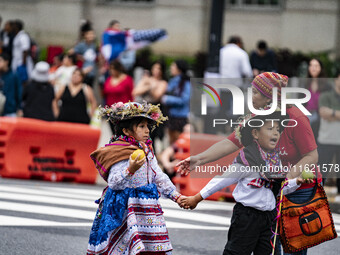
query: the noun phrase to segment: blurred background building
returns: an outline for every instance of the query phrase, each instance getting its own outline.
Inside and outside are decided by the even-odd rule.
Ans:
[[[106,28],[110,20],[115,19],[120,21],[123,28],[143,29],[148,28],[163,28],[168,31],[169,39],[151,46],[155,53],[175,55],[188,55],[207,51],[208,43],[211,1],[203,0],[188,0],[182,1],[160,0],[0,0],[1,17],[5,20],[15,17],[22,19],[26,25],[25,29],[42,47],[50,44],[61,45],[67,48],[72,46],[77,39],[80,20],[85,19],[91,20],[98,35]],[[256,42],[260,39],[266,40],[271,48],[288,48],[294,51],[328,51],[340,57],[340,0],[225,0],[222,44],[225,44],[229,36],[237,34],[243,38],[245,51],[249,51],[255,48]]]

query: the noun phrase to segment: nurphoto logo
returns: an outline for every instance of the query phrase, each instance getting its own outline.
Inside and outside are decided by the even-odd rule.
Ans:
[[[299,109],[308,117],[312,114],[302,105],[309,101],[311,97],[311,94],[309,90],[304,88],[295,88],[289,87],[281,88],[281,97],[279,102],[277,94],[278,89],[274,86],[273,91],[273,96],[271,104],[268,109],[256,109],[253,104],[252,99],[252,88],[248,88],[247,99],[247,106],[250,112],[256,115],[266,116],[274,113],[279,105],[281,110],[281,115],[286,116],[287,105],[295,105]],[[203,85],[201,89],[204,93],[201,94],[201,115],[207,115],[207,94],[211,97],[215,104],[218,105],[217,100],[223,107],[223,103],[220,96],[216,90],[217,89],[230,90],[232,97],[232,105],[233,115],[245,115],[245,97],[243,91],[239,87],[230,84],[226,85],[214,85],[214,87],[205,83],[199,83]],[[213,119],[213,127],[220,125],[230,124],[230,126],[244,124],[246,123],[238,122],[232,120],[224,119],[218,118],[220,119]],[[281,124],[285,127],[293,127],[297,125],[296,120],[290,119],[282,119]],[[264,120],[254,119],[249,125],[253,127],[260,127],[264,125]],[[272,126],[275,121],[280,121],[277,119],[266,119],[265,121],[272,121]],[[299,95],[298,98],[289,98],[289,94],[295,96]]]

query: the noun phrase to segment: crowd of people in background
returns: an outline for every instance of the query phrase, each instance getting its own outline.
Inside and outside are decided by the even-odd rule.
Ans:
[[[40,119],[47,121],[62,121],[89,124],[98,104],[111,105],[117,102],[146,101],[161,105],[162,110],[167,110],[170,119],[168,128],[170,137],[170,143],[174,142],[182,131],[183,126],[188,122],[190,89],[189,78],[187,74],[189,67],[187,62],[183,60],[175,60],[170,67],[171,78],[168,83],[164,61],[157,61],[152,64],[151,70],[145,70],[144,75],[139,79],[133,76],[133,69],[136,59],[136,50],[126,50],[114,58],[106,61],[101,52],[91,21],[84,21],[81,25],[78,39],[74,46],[62,52],[55,51],[49,64],[45,61],[38,62],[33,56],[32,46],[34,41],[24,29],[24,22],[20,20],[8,20],[5,24],[0,34],[1,52],[1,76],[3,83],[1,88],[7,99],[2,116],[25,117]],[[119,21],[112,19],[105,31],[113,31],[118,32],[122,31]],[[162,139],[164,136],[164,128],[159,127],[153,136]],[[95,90],[98,86],[100,92],[96,95]]]
[[[24,22],[18,19],[5,21],[0,32],[0,89],[6,98],[4,109],[1,115],[11,117],[26,117],[39,119],[47,121],[62,121],[89,124],[94,115],[98,105],[111,105],[118,102],[145,101],[159,105],[169,118],[166,128],[160,127],[152,134],[154,138],[164,139],[167,130],[170,144],[174,144],[188,122],[190,103],[190,80],[188,74],[189,66],[187,62],[179,59],[172,62],[167,71],[164,61],[159,60],[153,63],[150,70],[144,70],[143,75],[135,75],[136,50],[127,50],[107,61],[103,56],[99,46],[101,41],[97,36],[90,21],[83,22],[79,31],[79,37],[72,48],[54,53],[49,64],[45,61],[38,62],[36,44],[26,31]],[[331,155],[336,155],[338,164],[340,160],[340,136],[335,139],[329,138],[336,134],[340,124],[340,107],[339,72],[334,86],[322,78],[326,78],[322,62],[314,57],[309,61],[308,70],[308,80],[304,86],[311,92],[311,100],[306,104],[306,108],[312,113],[310,120],[314,135],[323,149],[320,160],[328,163],[332,161]],[[266,41],[259,40],[255,50],[248,54],[243,48],[243,40],[238,36],[231,36],[226,45],[221,48],[220,57],[219,76],[225,78],[252,78],[263,72],[277,72],[277,63],[274,51],[269,48]],[[105,31],[127,31],[128,29],[122,30],[119,21],[112,19]],[[226,91],[224,96],[231,105],[232,96]],[[170,72],[170,77],[165,76]]]

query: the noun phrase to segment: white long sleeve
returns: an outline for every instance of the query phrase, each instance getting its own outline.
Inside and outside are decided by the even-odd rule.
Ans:
[[[237,183],[237,184],[233,192],[233,196],[236,201],[241,203],[245,206],[249,206],[262,211],[270,211],[274,209],[276,205],[276,199],[271,189],[264,187],[255,187],[249,184],[253,179],[260,178],[259,172],[248,172],[241,169],[243,165],[239,164],[232,164],[229,168],[230,170],[221,176],[215,177],[199,192],[204,200],[205,199],[216,192],[232,184]],[[296,185],[296,179],[292,179],[288,181],[288,185],[284,187],[283,192],[285,194],[291,193],[297,189],[300,185]]]
[[[179,197],[181,194],[177,191],[175,186],[171,181],[169,177],[165,174],[159,166],[156,157],[152,157],[154,158],[150,162],[152,170],[155,171],[154,181],[152,182],[156,183],[158,191],[166,197],[172,199],[170,200],[176,201]]]
[[[219,176],[215,176],[200,192],[200,193],[203,198],[204,199],[208,197],[218,191],[232,184],[236,183],[242,179],[250,176],[253,173],[246,172],[241,170],[242,165],[237,163],[229,166],[227,170],[223,175]],[[257,176],[256,172],[254,178],[258,178],[258,174]]]

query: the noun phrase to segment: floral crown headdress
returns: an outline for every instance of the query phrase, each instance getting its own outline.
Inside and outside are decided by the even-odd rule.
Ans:
[[[236,138],[239,142],[240,143],[245,146],[244,141],[242,143],[243,138],[242,135],[244,135],[244,132],[249,131],[251,132],[251,129],[247,123],[252,119],[258,118],[259,119],[267,118],[270,116],[275,115],[275,119],[279,119],[280,121],[283,117],[281,115],[281,109],[278,107],[277,107],[274,112],[268,115],[269,116],[263,115],[257,115],[253,113],[242,116],[237,120],[237,123],[241,123],[239,125],[234,128],[235,136]],[[269,105],[262,108],[258,109],[260,110],[267,110],[271,108],[271,105]]]
[[[100,116],[106,116],[108,120],[114,124],[118,124],[119,122],[137,117],[143,117],[151,120],[154,122],[152,130],[157,126],[158,126],[169,118],[164,116],[163,115],[159,107],[159,104],[155,105],[148,103],[145,101],[142,103],[132,102],[124,103],[120,102],[110,105],[112,106],[99,107]]]

